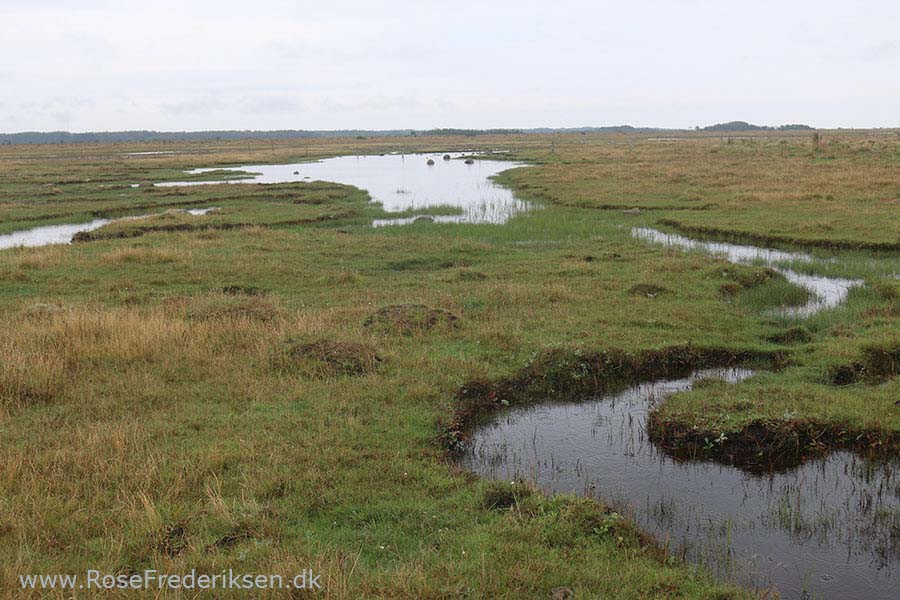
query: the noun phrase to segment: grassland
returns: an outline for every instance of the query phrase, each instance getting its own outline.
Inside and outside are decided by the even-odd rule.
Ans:
[[[76,245],[0,251],[0,540],[0,590],[16,596],[19,573],[106,571],[235,571],[292,574],[310,566],[323,574],[324,598],[550,598],[553,588],[570,587],[578,597],[657,598],[740,598],[749,593],[712,581],[704,571],[665,557],[637,531],[592,501],[512,491],[460,472],[447,453],[447,438],[469,390],[522,390],[536,397],[593,391],[572,382],[600,356],[620,356],[634,377],[653,356],[687,356],[698,362],[752,355],[779,368],[732,387],[711,385],[667,400],[655,417],[662,438],[676,446],[723,433],[736,441],[761,428],[798,454],[846,444],[896,453],[900,287],[893,275],[900,269],[900,137],[834,132],[816,149],[807,137],[697,137],[665,142],[615,136],[546,136],[444,139],[330,140],[140,146],[13,147],[0,149],[0,233],[46,224],[90,220],[99,215],[156,214],[98,229]],[[346,153],[473,148],[499,148],[534,165],[508,171],[499,179],[543,206],[502,226],[421,224],[373,229],[370,220],[389,216],[357,189],[325,183],[154,188],[148,182],[183,179],[184,168],[295,161]],[[693,228],[749,239],[842,248],[838,261],[803,268],[866,279],[843,306],[802,322],[771,316],[769,307],[803,300],[797,289],[760,267],[737,267],[715,258],[648,245],[629,235],[634,225]],[[215,213],[196,218],[174,209],[219,206]],[[128,151],[175,150],[175,154],[133,156]]]

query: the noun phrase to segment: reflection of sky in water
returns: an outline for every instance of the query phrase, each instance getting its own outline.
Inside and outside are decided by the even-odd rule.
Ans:
[[[33,247],[54,244],[65,244],[70,243],[74,235],[82,231],[91,231],[109,223],[110,219],[97,219],[89,222],[76,224],[65,224],[45,226],[0,235],[0,249],[4,249],[16,247]]]
[[[0,249],[6,249],[18,247],[35,247],[54,244],[70,244],[75,235],[80,232],[92,231],[112,222],[144,218],[152,215],[139,215],[108,219],[101,218],[87,222],[72,224],[64,224],[43,226],[0,235]],[[201,216],[218,209],[217,207],[185,209],[184,212],[193,216]],[[175,209],[176,213],[181,209]]]
[[[397,154],[335,157],[316,162],[279,165],[252,165],[229,168],[254,174],[244,179],[231,180],[226,183],[278,183],[319,180],[351,185],[367,191],[373,200],[382,204],[386,212],[397,212],[412,210],[427,214],[429,207],[450,206],[461,208],[461,215],[434,215],[434,222],[504,223],[511,216],[529,209],[528,203],[516,199],[511,191],[490,181],[489,177],[522,164],[508,161],[476,159],[473,164],[465,164],[458,153],[451,154],[453,160],[443,160],[443,153],[433,154]],[[413,219],[387,219],[375,221],[374,225],[405,224]],[[222,182],[164,182],[156,185],[166,186],[185,185],[200,185]],[[223,168],[209,168],[187,171],[192,175],[219,171]],[[426,164],[428,159],[434,160],[433,165]]]
[[[638,524],[672,549],[684,546],[690,559],[706,564],[722,577],[728,577],[743,584],[765,586],[773,582],[785,598],[801,598],[804,587],[816,598],[894,599],[900,576],[896,535],[900,522],[900,481],[890,464],[868,462],[849,452],[836,452],[783,473],[752,475],[733,467],[711,462],[679,462],[662,453],[648,440],[645,417],[653,404],[676,392],[690,389],[696,379],[712,377],[738,382],[753,374],[745,369],[717,369],[697,373],[688,378],[643,384],[587,402],[533,405],[507,410],[476,429],[462,462],[481,476],[510,481],[519,478],[530,480],[549,493],[573,493],[599,497],[632,515]]]
[[[661,244],[691,250],[700,250],[713,254],[723,256],[731,262],[750,265],[762,263],[778,271],[790,282],[805,288],[811,292],[812,296],[807,304],[795,307],[785,307],[779,310],[784,316],[795,317],[807,317],[820,310],[836,306],[845,301],[851,287],[862,285],[864,281],[804,274],[779,266],[779,263],[796,261],[801,262],[812,262],[818,259],[806,253],[784,251],[760,247],[720,242],[694,240],[677,234],[667,233],[652,228],[635,228],[631,231],[634,237]]]

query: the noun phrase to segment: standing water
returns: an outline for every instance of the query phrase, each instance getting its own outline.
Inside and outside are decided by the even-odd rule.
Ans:
[[[686,378],[644,384],[587,402],[544,404],[510,409],[477,428],[463,458],[464,466],[483,476],[503,480],[527,479],[549,493],[573,493],[599,497],[635,519],[636,523],[670,548],[684,551],[688,559],[705,564],[718,576],[750,587],[778,589],[783,598],[894,599],[900,584],[900,479],[889,464],[871,462],[847,452],[835,452],[786,472],[761,475],[748,474],[737,468],[709,462],[680,462],[666,455],[647,439],[646,416],[654,404],[674,393],[690,389],[698,380],[714,378],[737,383],[753,374],[744,368],[698,371]]]
[[[76,233],[84,231],[91,231],[108,224],[111,220],[102,218],[83,223],[43,226],[0,235],[0,249],[7,249],[17,247],[35,247],[54,244],[69,244]]]
[[[701,250],[709,253],[723,256],[731,262],[742,264],[765,264],[783,275],[787,280],[808,290],[812,294],[808,303],[802,306],[782,308],[780,312],[787,317],[807,317],[823,309],[836,306],[844,302],[851,288],[864,284],[861,280],[817,276],[799,273],[791,269],[779,266],[782,262],[813,262],[818,260],[806,253],[790,252],[746,245],[696,240],[679,235],[667,233],[651,228],[634,228],[631,233],[634,237],[656,243],[691,250]]]
[[[0,250],[18,247],[36,247],[55,244],[69,244],[77,233],[92,231],[115,221],[132,220],[144,218],[152,215],[139,215],[119,218],[115,219],[99,218],[88,222],[42,226],[0,235]],[[218,209],[216,207],[186,209],[184,212],[194,216],[201,216]]]
[[[493,182],[491,178],[505,170],[523,165],[515,162],[480,159],[469,161],[459,160],[464,154],[452,153],[447,161],[442,154],[402,154],[343,156],[313,162],[276,165],[247,165],[223,170],[247,173],[248,177],[221,181],[165,182],[156,185],[164,186],[204,185],[218,183],[251,183],[268,184],[319,180],[351,185],[367,191],[373,201],[381,203],[386,212],[414,211],[420,213],[439,207],[457,208],[459,214],[430,216],[434,222],[504,224],[511,216],[529,210],[529,204],[517,199],[510,190]],[[411,223],[416,217],[376,220],[373,225],[378,226]],[[220,172],[223,168],[202,168],[186,172],[191,175]]]

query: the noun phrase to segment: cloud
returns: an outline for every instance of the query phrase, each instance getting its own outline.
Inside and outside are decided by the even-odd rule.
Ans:
[[[866,0],[850,5],[835,0],[759,1],[736,12],[733,5],[709,0],[674,2],[660,0],[547,2],[498,0],[470,9],[457,3],[397,0],[390,4],[337,0],[328,3],[286,0],[216,1],[5,0],[0,8],[0,55],[5,57],[0,77],[0,128],[55,129],[63,120],[74,129],[334,128],[349,127],[382,128],[449,126],[474,127],[624,123],[687,126],[715,121],[722,115],[771,123],[800,119],[818,125],[899,125],[900,91],[889,75],[900,68],[900,50],[894,28],[900,17],[900,5],[890,0]],[[19,103],[30,103],[31,111],[18,110]]]

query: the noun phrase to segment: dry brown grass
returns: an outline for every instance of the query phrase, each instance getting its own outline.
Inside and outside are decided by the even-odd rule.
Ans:
[[[63,264],[71,265],[80,263],[80,257],[72,255],[64,245],[52,245],[47,247],[5,250],[4,253],[8,253],[10,265],[15,268],[25,270],[39,270],[59,267]]]
[[[202,318],[185,319],[177,303],[152,307],[105,308],[85,305],[69,309],[49,305],[53,310],[37,310],[33,304],[22,310],[30,318],[23,319],[16,315],[7,315],[0,323],[5,334],[0,340],[0,404],[11,407],[38,402],[48,402],[65,395],[68,382],[77,377],[88,378],[99,369],[125,370],[158,365],[165,369],[191,368],[203,371],[218,363],[236,348],[263,356],[280,329],[274,322],[274,304],[243,298],[231,303],[210,303],[207,297],[188,301],[188,305],[199,304],[205,311]]]

